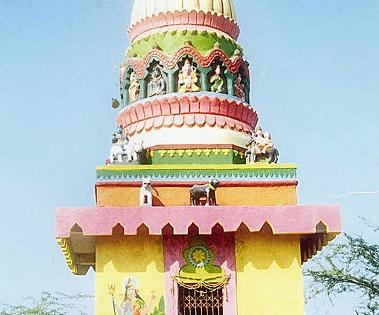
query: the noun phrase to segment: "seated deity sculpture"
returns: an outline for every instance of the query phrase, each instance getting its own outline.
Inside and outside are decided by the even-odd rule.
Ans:
[[[129,97],[130,103],[134,102],[138,100],[140,95],[140,85],[136,75],[133,71],[130,75],[130,80],[129,93]]]
[[[263,131],[259,126],[255,132],[255,136],[253,133],[253,137],[255,142],[255,150],[256,154],[267,154],[269,149],[273,148],[273,143],[271,138],[271,134],[268,132],[263,132]]]
[[[179,86],[179,91],[180,93],[193,92],[197,92],[201,90],[197,84],[198,82],[198,77],[196,72],[196,68],[192,65],[189,59],[186,59],[184,64],[179,74],[179,78],[178,82]]]
[[[245,87],[242,81],[242,77],[240,73],[239,72],[235,80],[234,85],[234,95],[244,100],[246,99],[245,88]]]
[[[150,81],[148,84],[148,95],[149,97],[166,94],[166,83],[163,77],[162,72],[159,66],[157,65],[155,66],[154,66],[152,71],[150,75]]]
[[[112,139],[112,146],[110,150],[109,161],[109,163],[113,164],[116,163],[122,163],[126,154],[125,149],[128,145],[129,143],[129,139],[124,131],[122,127],[119,127],[117,131],[113,134]]]
[[[258,161],[259,157],[268,158],[268,163],[277,163],[278,161],[279,151],[274,147],[270,132],[264,132],[259,126],[252,134],[251,138],[247,144],[248,150],[247,148],[246,154],[247,162],[253,163]]]
[[[211,91],[214,92],[221,93],[223,92],[224,82],[223,78],[221,76],[221,68],[218,64],[214,72],[214,74],[210,77]]]

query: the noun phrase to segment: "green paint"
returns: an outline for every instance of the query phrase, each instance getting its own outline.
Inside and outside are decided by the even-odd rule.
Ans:
[[[155,306],[153,312],[150,313],[150,315],[165,315],[165,301],[163,296],[162,295],[159,301],[158,306]]]
[[[207,273],[212,274],[222,274],[222,268],[218,266],[214,265],[215,254],[208,246],[205,242],[200,239],[196,241],[186,249],[184,250],[183,254],[184,260],[185,258],[187,264],[180,269],[179,275],[186,274],[196,274],[199,268],[204,268]]]
[[[211,149],[207,150],[202,149],[198,150],[194,149],[188,150],[158,150],[153,152],[151,159],[151,164],[156,165],[169,165],[176,164],[174,165],[187,164],[197,164],[201,165],[214,164],[245,164],[246,160],[244,156],[242,156],[238,153],[232,150],[228,149],[224,151],[221,149],[216,151]]]
[[[154,166],[150,165],[123,168],[111,167],[98,167],[96,171],[97,179],[104,180],[140,180],[145,177],[149,177],[155,180],[206,180],[216,178],[223,180],[235,180],[258,179],[287,179],[296,177],[296,166],[292,164],[278,165],[258,164],[251,165],[219,165],[218,167],[213,165],[190,165]]]
[[[129,58],[135,57],[143,59],[154,48],[159,46],[164,53],[170,56],[174,55],[177,51],[179,47],[183,47],[186,42],[191,42],[193,46],[205,57],[214,48],[215,44],[229,56],[227,57],[232,57],[236,49],[242,50],[238,43],[231,39],[220,36],[216,33],[210,33],[205,31],[200,33],[196,31],[171,31],[167,32],[154,34],[137,41],[132,44],[127,54]]]
[[[168,93],[172,93],[176,92],[177,86],[175,78],[175,74],[176,70],[174,69],[172,69],[168,71]]]

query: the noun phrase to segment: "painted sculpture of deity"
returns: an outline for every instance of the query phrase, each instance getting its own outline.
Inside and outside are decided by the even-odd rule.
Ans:
[[[179,78],[178,82],[179,86],[179,91],[180,93],[191,92],[197,92],[201,90],[197,84],[198,82],[198,78],[197,74],[196,69],[191,63],[189,59],[186,59],[184,64],[179,74]]]
[[[268,158],[268,163],[277,163],[278,161],[279,151],[274,147],[270,132],[264,132],[259,126],[253,133],[250,140],[247,144],[247,148],[246,154],[247,162],[253,163],[259,161],[263,156],[263,159]]]
[[[150,75],[151,78],[149,83],[148,84],[148,95],[149,97],[166,94],[166,83],[163,77],[161,69],[158,65],[155,65]]]
[[[126,66],[125,65],[121,65],[120,68],[120,77],[119,79],[121,84],[125,79],[126,69]]]
[[[263,132],[263,130],[259,127],[258,127],[252,136],[254,138],[255,144],[255,153],[258,154],[267,154],[269,149],[273,148],[273,143],[271,138],[271,134],[268,132]]]
[[[246,100],[245,87],[242,81],[242,76],[239,72],[235,80],[234,85],[234,95],[244,100]]]
[[[111,291],[112,296],[112,300],[114,312],[115,315],[146,315],[150,313],[157,299],[155,292],[152,292],[151,301],[147,304],[142,297],[138,294],[138,280],[134,277],[127,277],[123,284],[125,291],[123,299],[120,304],[116,303],[112,292]]]
[[[119,127],[117,131],[113,134],[112,139],[112,146],[110,150],[109,161],[109,163],[113,164],[116,163],[122,163],[126,154],[126,148],[128,147],[129,143],[129,139],[124,131],[122,127]]]
[[[211,91],[213,92],[222,93],[223,91],[224,81],[222,77],[221,76],[221,66],[219,65],[218,64],[214,72],[214,74],[210,77]]]
[[[130,75],[130,80],[129,93],[129,97],[130,103],[134,102],[138,100],[140,95],[140,85],[136,75],[133,71]]]

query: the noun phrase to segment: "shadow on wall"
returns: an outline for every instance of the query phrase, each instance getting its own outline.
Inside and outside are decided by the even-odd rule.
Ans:
[[[250,264],[256,269],[261,270],[267,270],[275,264],[277,266],[281,269],[289,269],[294,263],[298,266],[301,266],[300,243],[298,235],[274,235],[271,226],[267,223],[265,223],[260,231],[260,232],[251,233],[246,225],[242,224],[241,225],[236,233],[236,254],[238,258],[237,269],[238,272],[243,272],[246,267]]]
[[[96,272],[103,272],[106,265],[110,263],[112,264],[117,272],[124,273],[130,273],[145,272],[152,268],[156,269],[157,272],[162,273],[164,272],[163,252],[163,240],[162,236],[155,236],[149,235],[149,229],[144,225],[140,226],[137,231],[137,235],[129,236],[124,236],[124,228],[119,224],[113,228],[113,235],[111,236],[98,237],[96,241],[97,251],[96,261],[97,268]]]
[[[265,223],[259,232],[250,232],[247,226],[242,223],[236,233],[225,233],[220,225],[213,227],[211,235],[199,235],[199,228],[194,223],[189,227],[187,236],[174,236],[172,227],[168,224],[162,231],[162,236],[149,235],[149,228],[145,225],[141,225],[137,231],[137,235],[129,236],[124,236],[124,228],[119,224],[114,227],[112,236],[97,237],[96,241],[97,253],[96,260],[97,272],[102,272],[107,264],[111,263],[118,272],[127,273],[145,272],[153,267],[159,273],[167,272],[169,267],[176,261],[183,263],[182,251],[194,237],[201,237],[215,251],[217,264],[221,265],[225,262],[231,271],[243,272],[245,268],[249,265],[258,270],[267,270],[274,266],[284,269],[289,269],[295,265],[301,267],[300,243],[298,235],[274,235],[269,223]],[[234,253],[237,261],[235,264]],[[167,267],[165,271],[165,259]]]

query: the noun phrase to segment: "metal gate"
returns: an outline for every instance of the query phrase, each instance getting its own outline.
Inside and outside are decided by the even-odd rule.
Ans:
[[[223,315],[223,289],[209,290],[205,288],[197,289],[198,290],[189,289],[179,286],[178,291],[178,315]]]

